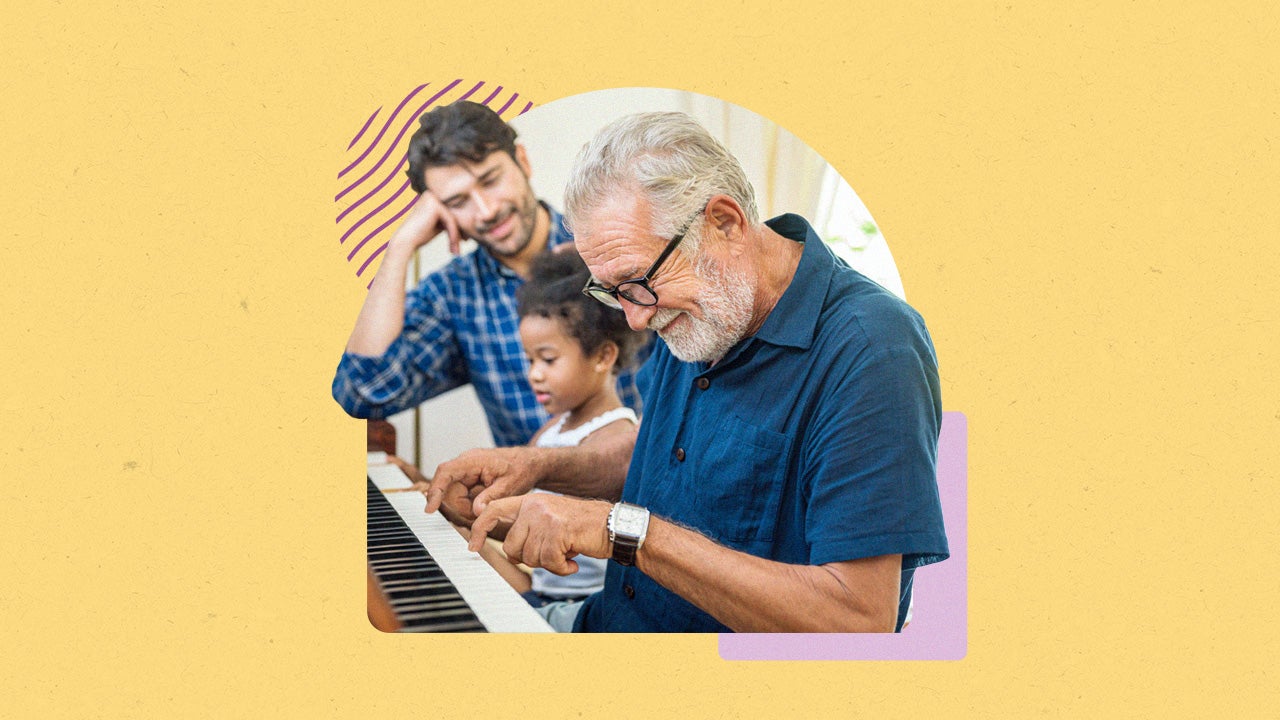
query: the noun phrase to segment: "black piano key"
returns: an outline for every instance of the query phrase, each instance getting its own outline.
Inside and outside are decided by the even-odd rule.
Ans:
[[[404,632],[484,632],[485,628],[410,529],[370,479],[368,485],[367,551],[369,568],[381,587]]]

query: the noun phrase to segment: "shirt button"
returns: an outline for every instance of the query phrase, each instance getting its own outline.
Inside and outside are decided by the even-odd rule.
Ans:
[[[709,387],[710,383],[709,379],[705,377],[699,377],[696,381],[696,385],[700,390],[705,390]]]
[[[623,590],[625,596],[629,599],[634,599],[635,593],[634,588],[629,585],[624,585]]]
[[[685,460],[686,454],[683,448],[677,448],[675,452],[675,456],[678,461],[682,462]]]

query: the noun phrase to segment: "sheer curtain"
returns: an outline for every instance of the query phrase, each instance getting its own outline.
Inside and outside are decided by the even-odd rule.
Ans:
[[[743,165],[755,188],[762,216],[766,218],[787,212],[800,214],[810,221],[819,235],[852,267],[900,297],[906,298],[901,280],[886,242],[870,213],[847,182],[809,146],[784,129],[751,111],[715,98],[683,92],[679,99],[679,109],[689,114],[727,145]]]

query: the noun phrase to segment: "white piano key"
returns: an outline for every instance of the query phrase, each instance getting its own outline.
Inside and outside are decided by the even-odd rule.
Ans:
[[[392,492],[385,497],[452,583],[481,623],[491,632],[554,632],[538,613],[478,554],[470,552],[464,539],[440,513],[425,514],[425,497],[419,492]],[[402,478],[407,486],[412,484],[395,465],[382,466],[391,469]],[[379,478],[374,475],[375,467],[369,467],[369,478],[381,489]]]
[[[392,464],[384,464],[382,465],[369,465],[367,469],[368,477],[378,489],[383,491],[405,489],[412,487],[412,481],[396,466]]]

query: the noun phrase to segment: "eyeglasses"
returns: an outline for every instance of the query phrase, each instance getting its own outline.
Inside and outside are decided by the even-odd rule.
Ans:
[[[705,206],[688,219],[683,229],[670,240],[663,251],[645,273],[640,277],[623,281],[612,288],[605,287],[591,276],[581,292],[614,309],[622,309],[619,297],[623,298],[633,304],[646,307],[656,305],[659,297],[649,284],[654,274],[685,236],[698,216],[705,210]]]

